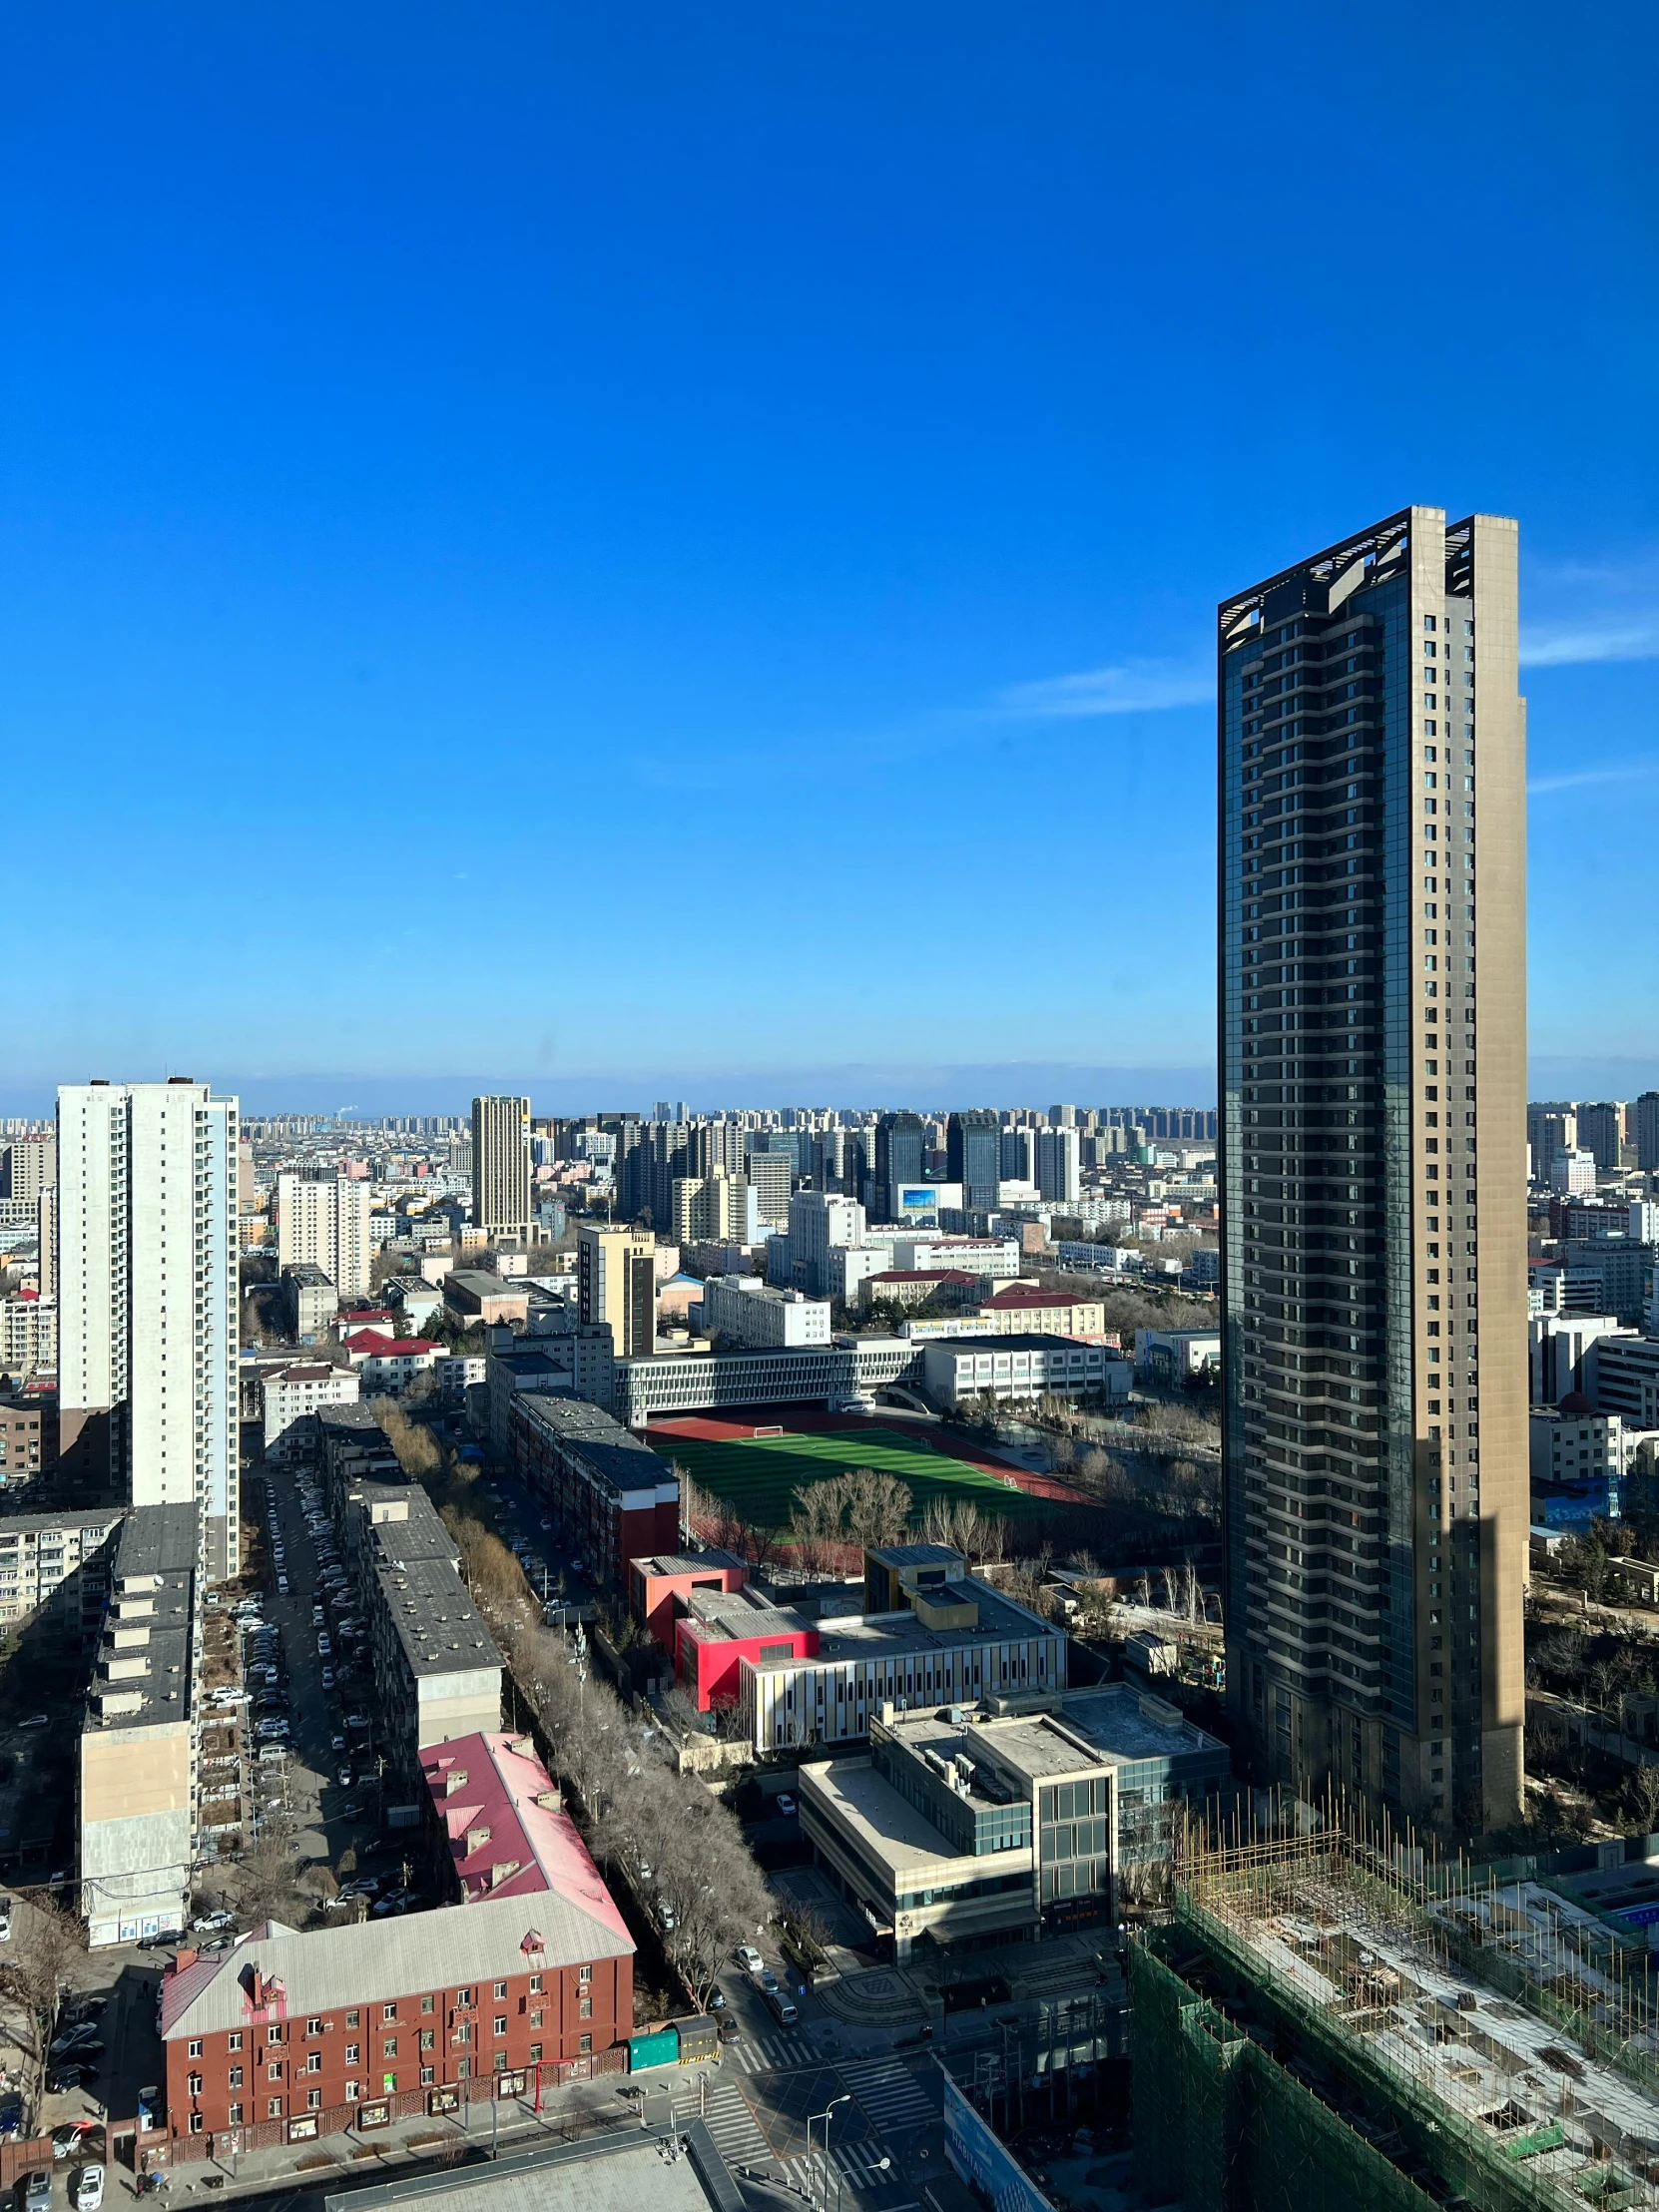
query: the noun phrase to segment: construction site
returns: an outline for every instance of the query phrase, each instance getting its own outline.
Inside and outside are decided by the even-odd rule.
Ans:
[[[1481,2212],[1616,2212],[1659,2204],[1659,2055],[1645,1942],[1533,1881],[1500,1883],[1389,1834],[1353,1830],[1329,1817],[1312,1834],[1219,1847],[1194,1844],[1179,1869],[1174,1917],[1148,1929],[1130,1948],[1136,2186],[1150,2204],[1271,2207],[1304,2212],[1466,2204]]]

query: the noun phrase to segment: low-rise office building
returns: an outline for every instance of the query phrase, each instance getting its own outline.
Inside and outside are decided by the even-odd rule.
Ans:
[[[905,1710],[1002,1696],[1057,1692],[1066,1682],[1066,1639],[1050,1623],[971,1574],[960,1554],[945,1546],[905,1545],[866,1553],[865,1613],[823,1619],[816,1610],[778,1607],[765,1635],[756,1637],[754,1618],[723,1617],[715,1602],[693,1594],[692,1613],[704,1612],[696,1638],[698,1679],[735,1683],[735,1706],[758,1753],[860,1740],[883,1702]],[[722,1634],[734,1646],[730,1676],[723,1671]]]
[[[560,1542],[583,1558],[591,1582],[623,1595],[630,1587],[629,1563],[635,1558],[675,1551],[679,1540],[679,1479],[672,1466],[597,1405],[581,1399],[519,1394],[510,1403],[512,1458],[519,1474],[549,1508]]]
[[[944,1268],[909,1270],[890,1268],[866,1277],[858,1286],[858,1305],[866,1313],[872,1304],[879,1303],[910,1308],[933,1303],[948,1303],[960,1308],[978,1297],[982,1288],[982,1277],[962,1269]]]
[[[93,1948],[183,1930],[188,1913],[195,1860],[200,1592],[198,1577],[200,1527],[195,1504],[137,1507],[123,1520],[111,1564],[109,1610],[88,1696],[79,1749],[79,1876],[81,1909]]]
[[[1055,1395],[1078,1397],[1092,1394],[1111,1400],[1127,1400],[1132,1381],[1131,1368],[1112,1347],[1057,1335],[1009,1334],[923,1340],[921,1347],[924,1386],[931,1401],[947,1410],[986,1394],[1001,1402]]]
[[[653,1416],[754,1404],[822,1403],[832,1409],[853,1408],[872,1400],[877,1390],[897,1382],[921,1383],[921,1346],[889,1336],[844,1337],[828,1346],[766,1351],[670,1354],[614,1362],[611,1400],[618,1419],[640,1428]]]
[[[206,1956],[184,1949],[163,1981],[161,2007],[170,2130],[180,2159],[311,2140],[348,2129],[361,2132],[421,2113],[447,2114],[477,2097],[533,2098],[542,2087],[622,2067],[633,2020],[634,1941],[528,1740],[487,1732],[421,1752],[430,1813],[457,1901],[433,1913],[302,1933],[269,1922],[227,1951]]]
[[[878,1931],[891,1934],[900,1960],[922,1935],[938,1942],[1008,1938],[1115,1917],[1118,1888],[1168,1861],[1183,1808],[1212,1798],[1230,1783],[1229,1751],[1167,1703],[1124,1682],[1042,1698],[1017,1697],[908,1715],[884,1708],[871,1725],[868,1756],[803,1766],[798,1777],[802,1828],[818,1859]]]
[[[445,1302],[456,1316],[468,1323],[526,1325],[531,1294],[528,1286],[482,1269],[453,1269],[445,1276],[442,1287]]]
[[[470,1384],[483,1384],[486,1380],[486,1360],[485,1355],[444,1355],[435,1362],[433,1372],[438,1390],[446,1398],[462,1398]]]
[[[441,1289],[417,1275],[388,1277],[381,1287],[382,1294],[396,1309],[406,1332],[417,1335],[442,1311],[444,1300]]]
[[[1138,1328],[1135,1334],[1135,1367],[1155,1380],[1171,1385],[1182,1385],[1205,1372],[1216,1373],[1221,1364],[1221,1338],[1217,1331],[1156,1331]]]
[[[729,1275],[712,1278],[701,1285],[702,1325],[705,1334],[718,1334],[736,1349],[779,1349],[828,1345],[831,1342],[830,1301],[767,1284],[752,1275]]]
[[[900,1716],[885,1706],[871,1724],[867,1757],[802,1767],[799,1777],[800,1824],[817,1857],[880,1935],[892,1936],[895,1959],[904,1960],[920,1936],[940,1942],[1034,1937],[1044,1926],[1113,1919],[1116,1778],[1110,1761],[1048,1713],[971,1723],[961,1713]]]
[[[323,1406],[359,1402],[360,1376],[352,1370],[315,1362],[290,1366],[263,1379],[264,1446],[267,1460],[292,1460],[309,1456],[315,1440],[314,1414]]]

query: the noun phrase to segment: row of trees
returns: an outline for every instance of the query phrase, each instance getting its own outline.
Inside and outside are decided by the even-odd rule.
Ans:
[[[754,1939],[772,1917],[772,1900],[733,1814],[695,1776],[679,1772],[676,1746],[651,1718],[625,1704],[612,1687],[578,1662],[572,1641],[547,1626],[516,1559],[494,1530],[476,1484],[425,1430],[388,1401],[378,1415],[402,1465],[428,1488],[459,1550],[470,1593],[501,1648],[515,1689],[535,1717],[555,1772],[585,1820],[589,1844],[601,1862],[627,1876],[638,1895],[653,1902],[669,1957],[701,2010],[737,1943]]]

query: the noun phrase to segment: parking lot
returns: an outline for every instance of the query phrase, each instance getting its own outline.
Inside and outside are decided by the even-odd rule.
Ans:
[[[256,1838],[291,1823],[294,1852],[313,1871],[299,1875],[299,1888],[311,1899],[313,1921],[328,1922],[370,1912],[385,1915],[418,1909],[426,1901],[412,1885],[416,1872],[399,1837],[383,1830],[384,1780],[365,1623],[313,1470],[267,1467],[263,1511],[269,1558],[269,1589],[262,1605],[243,1619],[246,1714]]]

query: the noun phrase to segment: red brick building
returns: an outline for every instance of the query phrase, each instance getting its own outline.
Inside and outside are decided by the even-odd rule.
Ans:
[[[224,1953],[203,1957],[185,1948],[163,1982],[162,2009],[170,2129],[180,2158],[374,2129],[422,2111],[445,2112],[478,2096],[532,2094],[538,2085],[622,2067],[633,2022],[633,1939],[527,1739],[476,1735],[422,1752],[434,1818],[450,1855],[452,1888],[465,1901],[431,1912],[303,1933],[268,1923]]]

